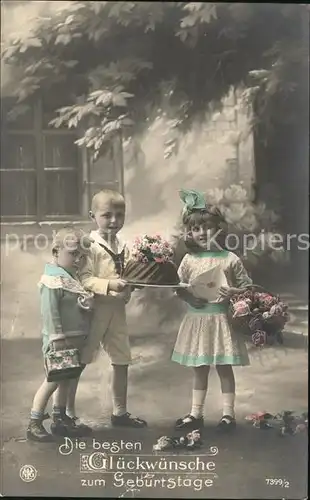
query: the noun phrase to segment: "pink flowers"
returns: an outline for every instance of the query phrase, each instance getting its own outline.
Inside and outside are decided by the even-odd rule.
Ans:
[[[158,263],[163,263],[165,262],[165,258],[163,257],[154,257],[154,261]]]
[[[241,300],[233,304],[233,308],[234,312],[233,317],[239,317],[244,316],[250,314],[249,300],[250,299],[245,299],[247,300]]]
[[[173,257],[173,251],[170,245],[167,241],[163,240],[160,235],[153,236],[143,235],[144,236],[135,238],[132,250],[132,258],[133,258],[140,262],[150,262],[154,261],[160,263],[171,261]]]
[[[257,346],[263,346],[266,342],[266,332],[265,332],[261,330],[256,330],[252,335],[252,340],[254,345]]]
[[[245,321],[246,328],[246,332],[252,336],[252,342],[257,346],[261,346],[274,339],[278,338],[289,318],[288,310],[288,306],[277,297],[268,293],[257,292],[250,290],[235,296],[231,300],[231,305],[232,319],[236,322],[236,326],[241,327],[240,320]]]

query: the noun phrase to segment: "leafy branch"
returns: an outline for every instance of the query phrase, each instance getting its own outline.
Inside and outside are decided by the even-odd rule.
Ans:
[[[58,109],[58,117],[50,122],[51,125],[58,128],[64,125],[70,128],[78,128],[84,131],[84,136],[75,141],[78,146],[84,146],[92,151],[93,159],[98,158],[103,145],[110,140],[120,130],[133,124],[133,121],[124,113],[120,114],[117,108],[127,108],[127,100],[133,97],[133,95],[124,91],[122,87],[118,87],[113,90],[105,89],[93,91],[88,97],[84,104],[77,104]]]
[[[70,3],[54,15],[40,21],[30,30],[28,37],[15,36],[7,42],[3,52],[3,62],[20,68],[22,74],[16,92],[18,103],[23,104],[60,82],[66,83],[75,97],[84,95],[84,103],[60,111],[52,124],[57,127],[62,125],[88,130],[93,126],[99,139],[96,143],[94,129],[89,134],[85,144],[97,145],[96,155],[106,138],[124,124],[124,114],[134,120],[132,133],[141,133],[158,114],[157,109],[165,110],[169,126],[165,157],[169,157],[176,152],[183,133],[190,128],[194,120],[202,120],[211,103],[219,103],[232,87],[245,86],[244,103],[255,110],[253,127],[262,122],[269,130],[276,126],[277,120],[297,119],[306,110],[301,98],[299,74],[308,62],[301,26],[308,9],[305,5],[184,2],[109,2],[79,1]],[[171,88],[161,89],[171,82]]]

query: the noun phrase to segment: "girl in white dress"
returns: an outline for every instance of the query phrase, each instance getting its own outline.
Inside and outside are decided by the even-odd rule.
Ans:
[[[235,428],[236,424],[234,407],[235,399],[235,382],[233,370],[233,366],[244,366],[250,364],[244,339],[231,329],[228,322],[227,313],[229,299],[233,294],[240,293],[240,289],[252,284],[252,280],[248,276],[239,257],[233,253],[225,249],[225,230],[226,224],[221,213],[215,206],[207,206],[203,195],[195,191],[182,190],[180,194],[185,206],[183,212],[183,223],[185,227],[185,240],[188,250],[179,267],[179,275],[181,282],[188,283],[210,269],[217,265],[224,273],[229,286],[222,286],[219,291],[219,302],[209,302],[195,297],[186,289],[181,289],[177,292],[180,298],[188,304],[188,311],[181,324],[171,359],[181,365],[193,367],[194,381],[192,395],[192,405],[190,413],[176,421],[176,429],[195,429],[203,427],[203,410],[208,387],[208,378],[211,365],[215,366],[220,379],[223,402],[223,412],[222,417],[218,425],[218,429],[227,431]]]

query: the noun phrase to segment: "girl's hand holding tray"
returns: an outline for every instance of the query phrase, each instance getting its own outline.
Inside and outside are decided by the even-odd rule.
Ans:
[[[179,297],[193,307],[199,309],[204,307],[208,302],[207,300],[199,297],[197,297],[191,292],[190,287],[181,286],[181,287],[175,289],[175,291]]]

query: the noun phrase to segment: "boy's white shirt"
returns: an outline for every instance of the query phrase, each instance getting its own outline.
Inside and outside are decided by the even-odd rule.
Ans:
[[[126,244],[117,237],[116,244],[114,249],[102,238],[97,230],[92,230],[89,236],[94,240],[91,245],[90,253],[80,274],[80,279],[86,290],[91,291],[95,294],[95,300],[91,330],[87,340],[87,344],[82,353],[82,363],[89,363],[94,359],[94,355],[103,339],[109,337],[106,332],[111,331],[121,338],[118,342],[125,342],[127,333],[122,339],[122,332],[126,332],[126,322],[124,312],[124,307],[130,298],[130,294],[127,298],[124,292],[118,293],[109,290],[109,284],[111,280],[119,279],[115,269],[115,264],[111,255],[99,244],[102,244],[113,252],[120,253],[125,249],[125,260],[129,260],[129,251]]]
[[[125,262],[129,257],[129,251],[126,245],[118,238],[116,238],[116,248],[114,249],[102,238],[97,230],[92,230],[90,236],[94,241],[91,246],[91,251],[84,266],[80,272],[80,280],[85,289],[97,295],[107,296],[108,295],[116,296],[121,296],[121,295],[109,290],[109,284],[110,280],[115,280],[120,278],[115,271],[115,264],[110,254],[101,247],[100,244],[104,245],[114,253],[119,253],[125,248]]]
[[[98,230],[92,230],[90,234],[90,238],[92,238],[96,243],[105,245],[108,249],[112,251],[112,252],[117,254],[122,252],[126,245],[120,238],[116,236],[115,240],[116,246],[116,252],[115,252],[115,248],[113,249],[107,241],[100,235]]]

